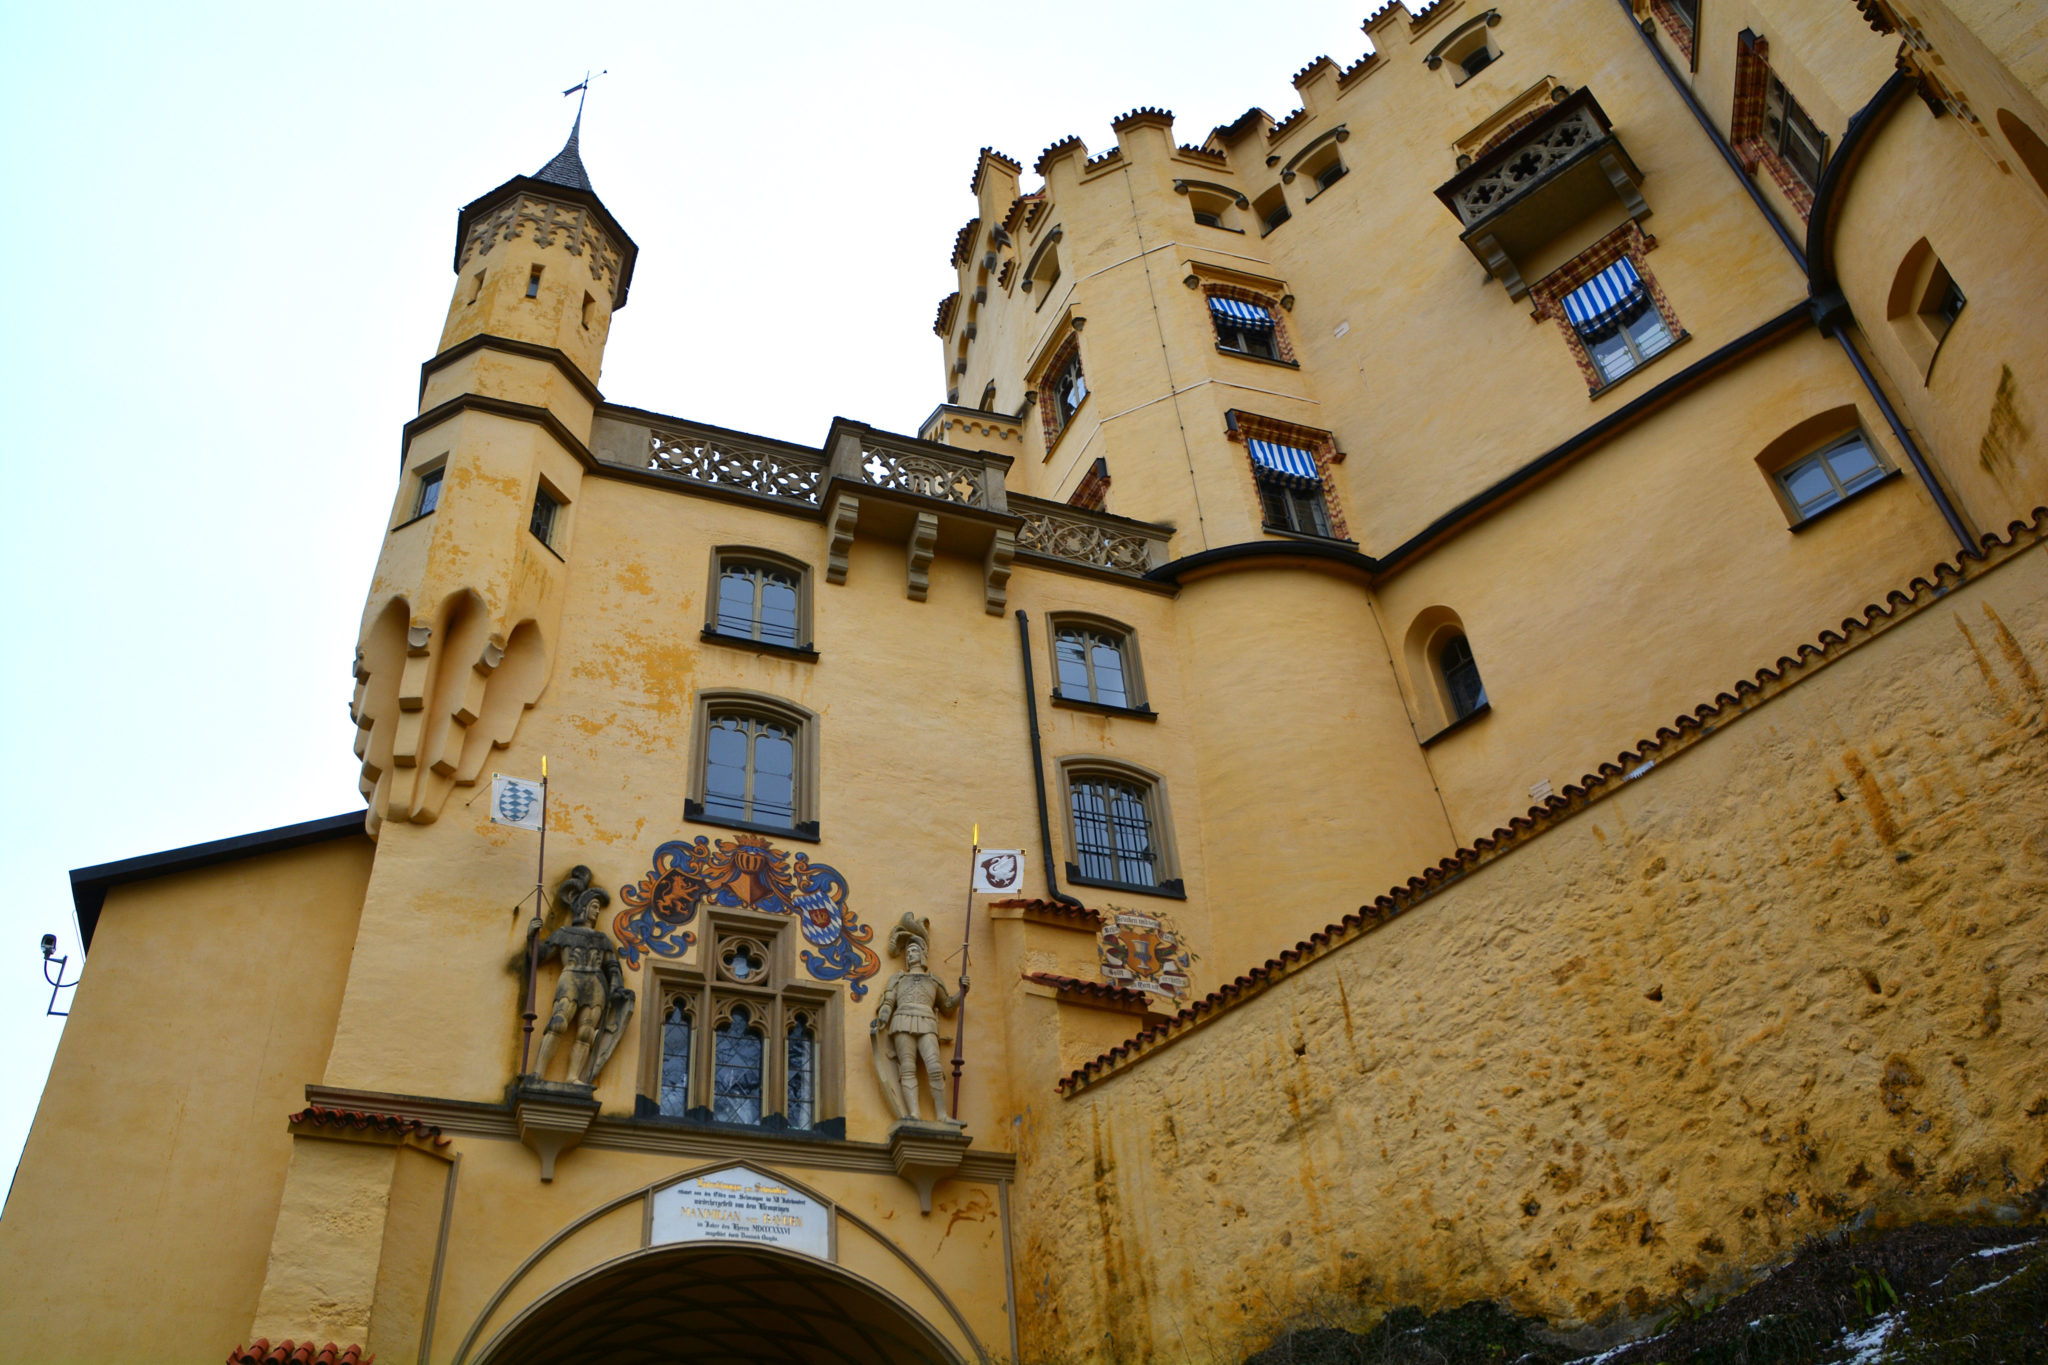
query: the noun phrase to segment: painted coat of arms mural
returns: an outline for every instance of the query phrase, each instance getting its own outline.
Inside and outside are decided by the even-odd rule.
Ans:
[[[861,923],[849,903],[849,884],[835,868],[810,861],[806,853],[781,850],[755,835],[715,841],[701,835],[691,841],[671,840],[656,848],[651,869],[637,884],[619,889],[623,907],[612,923],[620,957],[631,967],[638,967],[643,951],[656,957],[682,957],[696,940],[689,926],[701,903],[794,917],[808,946],[799,955],[804,966],[818,981],[847,981],[852,999],[865,997],[867,980],[877,973],[880,959],[869,946],[874,928]]]
[[[1179,1001],[1187,995],[1190,984],[1190,968],[1194,956],[1169,921],[1163,917],[1110,907],[1105,913],[1098,946],[1102,974],[1110,983]]]

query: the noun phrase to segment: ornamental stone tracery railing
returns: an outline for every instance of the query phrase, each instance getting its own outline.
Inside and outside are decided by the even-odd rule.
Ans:
[[[1580,155],[1604,136],[1604,131],[1590,109],[1580,107],[1536,137],[1511,143],[1512,154],[1473,182],[1458,188],[1450,201],[1462,224],[1469,226],[1489,216],[1511,200],[1530,189],[1552,170]]]
[[[1016,534],[1017,551],[1139,577],[1166,561],[1171,528],[1126,520],[1059,504],[1013,495],[1010,508],[1022,518]]]
[[[652,430],[649,436],[646,469],[683,477],[699,483],[817,505],[826,469],[825,460],[746,444],[719,436]]]
[[[868,484],[963,506],[981,508],[990,504],[985,489],[986,467],[983,463],[948,459],[927,454],[864,446],[861,452],[861,474]]]

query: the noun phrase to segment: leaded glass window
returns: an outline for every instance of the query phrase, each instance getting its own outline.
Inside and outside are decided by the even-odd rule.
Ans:
[[[680,999],[671,1002],[662,1026],[661,1059],[659,1081],[658,1110],[663,1116],[684,1116],[690,1107],[690,1081],[691,1047],[693,1030],[690,1012]]]
[[[809,1016],[795,1015],[790,1023],[785,1038],[786,1060],[786,1118],[791,1128],[810,1130],[816,1123],[816,1090],[818,1063],[817,1039]]]
[[[752,1012],[744,1005],[734,1005],[726,1023],[716,1034],[713,1085],[713,1118],[723,1122],[758,1124],[762,1117],[764,1069],[764,1038],[756,1026]]]

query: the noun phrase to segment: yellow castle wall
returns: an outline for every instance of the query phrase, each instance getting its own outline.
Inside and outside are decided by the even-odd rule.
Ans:
[[[2048,1098],[2040,918],[2048,885],[2047,727],[2048,565],[2037,542],[1979,578],[1377,929],[1289,970],[1268,987],[1044,1111],[1027,1132],[1018,1205],[1026,1259],[1057,1256],[1071,1269],[1054,1293],[1023,1305],[1028,1358],[1238,1360],[1288,1323],[1361,1323],[1389,1307],[1494,1298],[1565,1324],[1646,1313],[1684,1291],[1720,1292],[1799,1242],[1867,1210],[1886,1221],[1956,1215],[2017,1217],[2021,1195],[2048,1177],[2038,1114]]]
[[[367,839],[349,838],[112,889],[107,896],[92,953],[0,1223],[0,1335],[13,1359],[55,1361],[216,1360],[246,1336],[261,1286],[293,1144],[284,1119],[304,1103],[302,1086],[324,1065],[373,850]]]

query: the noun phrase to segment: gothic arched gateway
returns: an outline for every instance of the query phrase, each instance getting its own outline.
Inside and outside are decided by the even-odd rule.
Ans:
[[[602,1360],[607,1365],[754,1365],[964,1365],[964,1358],[894,1296],[827,1262],[768,1248],[697,1244],[653,1248],[625,1256],[571,1280],[527,1308],[478,1357],[479,1365],[565,1365]]]

